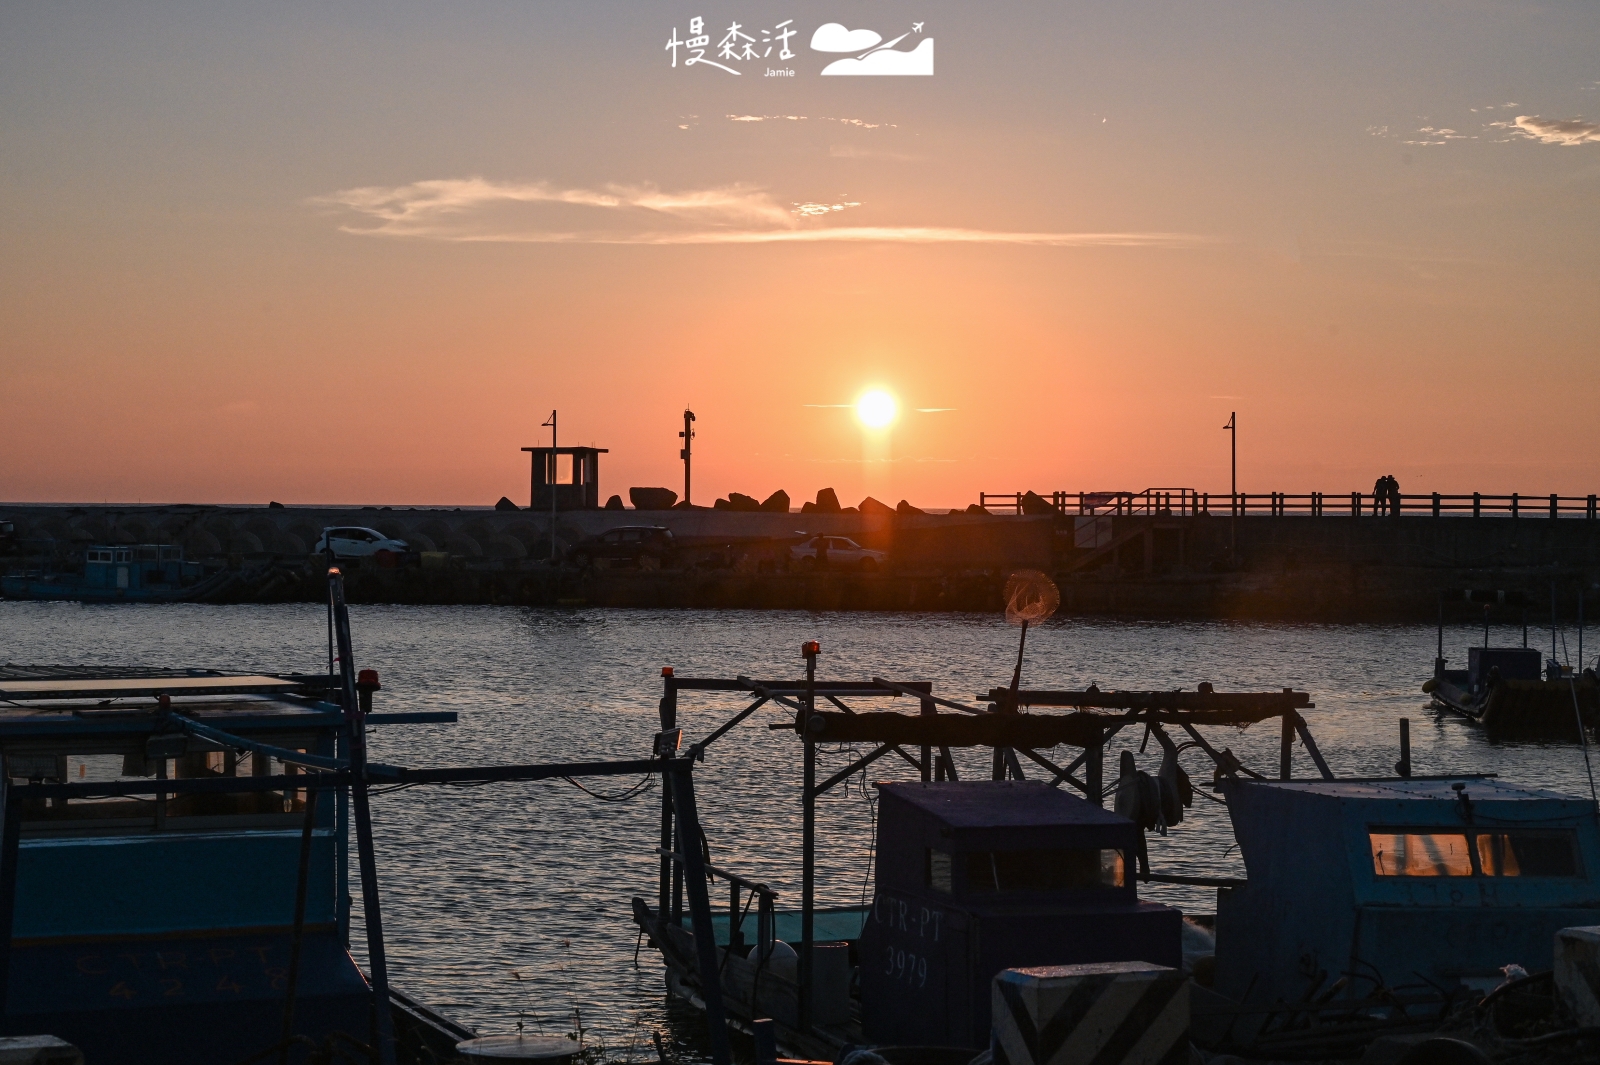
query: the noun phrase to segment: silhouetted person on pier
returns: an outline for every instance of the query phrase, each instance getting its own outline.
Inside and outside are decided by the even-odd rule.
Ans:
[[[1386,475],[1389,503],[1389,512],[1390,516],[1398,517],[1401,513],[1402,501],[1401,491],[1396,478],[1392,475]]]
[[[1388,477],[1385,475],[1378,478],[1375,482],[1372,495],[1373,501],[1373,515],[1377,516],[1383,513],[1388,501]]]

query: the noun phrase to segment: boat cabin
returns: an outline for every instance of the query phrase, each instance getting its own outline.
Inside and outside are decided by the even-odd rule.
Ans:
[[[1168,907],[1138,900],[1132,873],[1140,835],[1133,822],[1039,781],[971,781],[880,784],[876,894],[859,941],[863,1036],[878,1044],[986,1047],[989,1041],[992,978],[1005,968],[1141,960],[1174,967],[1181,963],[1181,914]]]
[[[1219,889],[1215,990],[1245,1004],[1282,999],[1293,1003],[1346,981],[1333,1000],[1369,998],[1377,989],[1421,991],[1492,987],[1503,979],[1501,967],[1516,963],[1531,972],[1550,968],[1557,929],[1595,923],[1596,872],[1600,870],[1600,825],[1592,801],[1480,777],[1347,781],[1226,781],[1224,790],[1248,878],[1246,885]]]
[[[135,797],[22,798],[17,856],[11,954],[4,1023],[13,1032],[50,1032],[78,1046],[90,1061],[201,1063],[241,1060],[279,1040],[301,861],[307,790],[284,790]],[[341,709],[323,698],[326,678],[221,675],[204,671],[144,671],[114,675],[40,675],[9,667],[0,672],[0,751],[7,785],[292,775],[298,770],[272,757],[227,749],[165,724],[157,696],[166,695],[174,712],[234,735],[278,748],[332,757],[340,743]],[[295,1031],[320,1041],[334,1031],[366,1032],[371,999],[366,981],[347,951],[349,925],[344,802],[325,791],[315,806],[308,854],[304,924],[295,1008]],[[90,564],[123,565],[136,561],[135,548],[117,547]]]
[[[204,574],[199,563],[185,562],[181,546],[166,544],[111,545],[96,544],[88,547],[85,554],[84,583],[94,589],[115,594],[133,592],[159,587],[164,589],[197,582]]]

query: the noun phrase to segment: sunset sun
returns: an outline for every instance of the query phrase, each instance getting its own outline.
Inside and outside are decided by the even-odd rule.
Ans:
[[[867,427],[877,429],[886,427],[894,421],[898,413],[898,402],[889,392],[879,389],[866,391],[858,400],[855,407],[857,417]]]

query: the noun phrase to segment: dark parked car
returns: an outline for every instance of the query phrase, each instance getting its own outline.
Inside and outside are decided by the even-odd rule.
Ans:
[[[671,531],[664,527],[654,526],[633,526],[616,528],[581,541],[572,548],[569,556],[576,565],[587,566],[604,559],[607,564],[631,561],[642,568],[665,567],[676,563],[677,547]]]

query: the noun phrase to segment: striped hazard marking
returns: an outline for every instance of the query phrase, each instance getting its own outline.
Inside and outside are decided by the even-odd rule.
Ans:
[[[994,1024],[996,1065],[1185,1065],[1189,1060],[1189,1006],[1186,981],[1174,970],[1142,967],[1129,971],[1044,976],[1053,970],[1007,971],[995,980]]]

